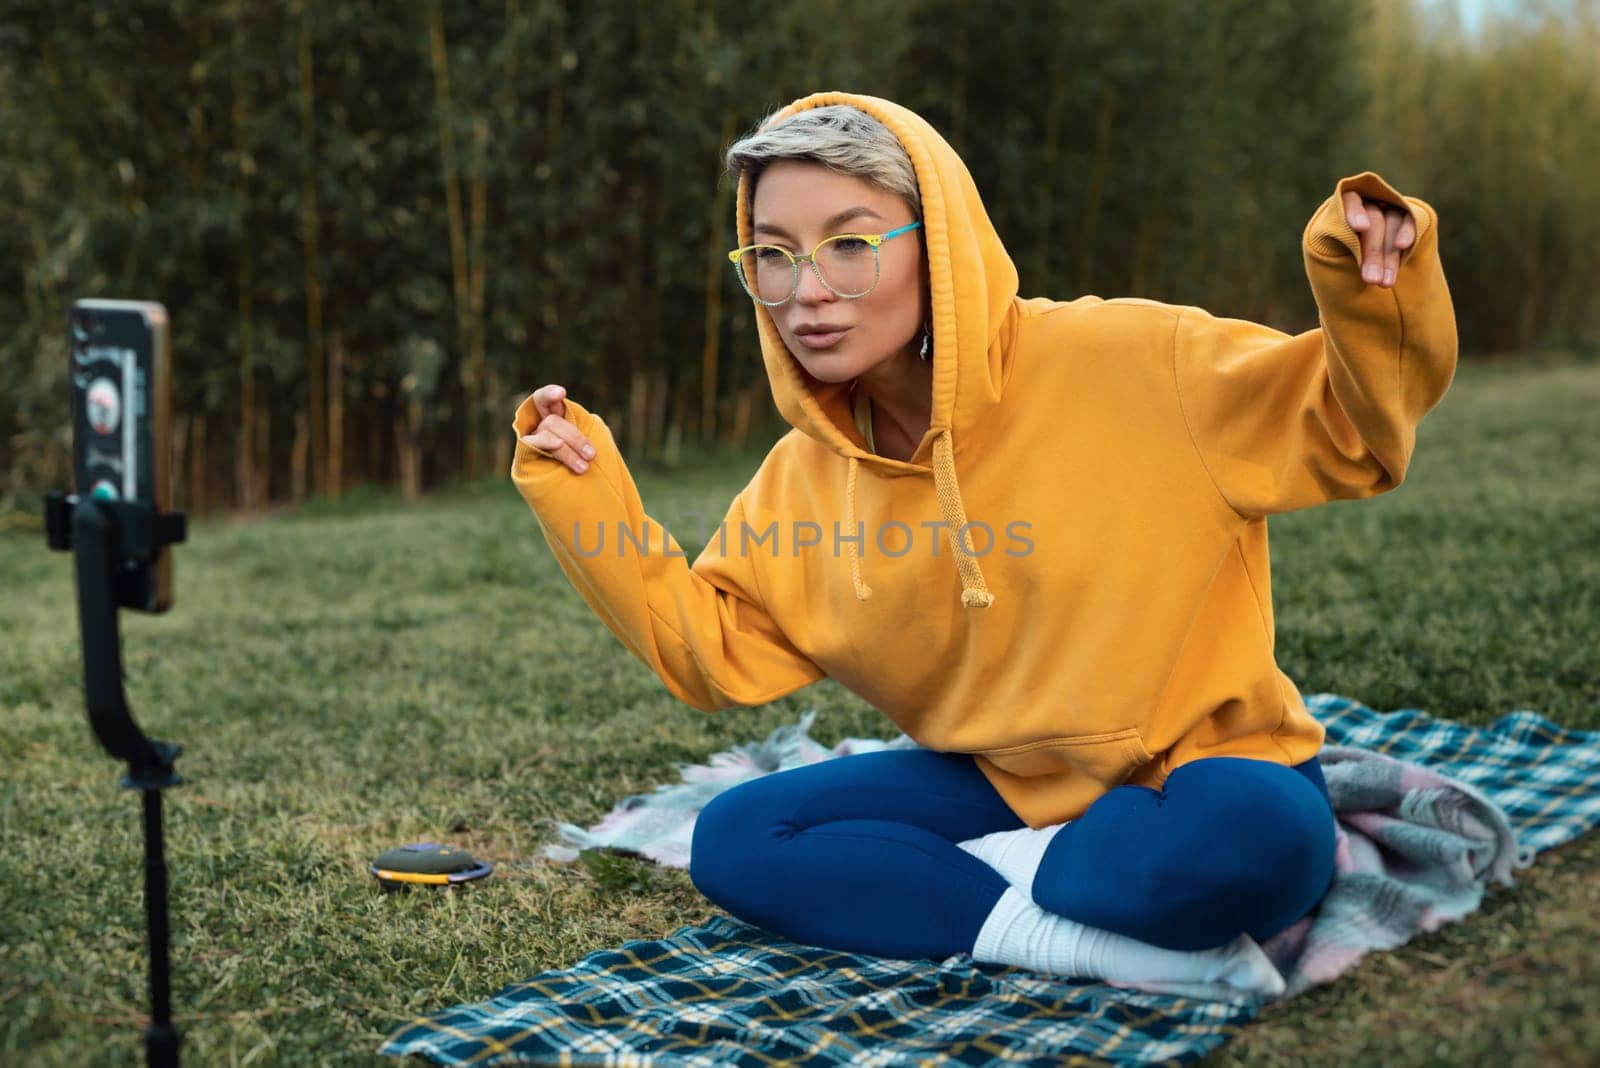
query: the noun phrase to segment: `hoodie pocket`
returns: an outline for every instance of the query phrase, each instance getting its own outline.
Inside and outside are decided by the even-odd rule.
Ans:
[[[980,751],[981,755],[1002,771],[1021,778],[1027,778],[1075,773],[1088,776],[1109,789],[1126,781],[1133,771],[1153,759],[1136,728],[1128,728],[1118,731],[1045,739],[1019,745]]]

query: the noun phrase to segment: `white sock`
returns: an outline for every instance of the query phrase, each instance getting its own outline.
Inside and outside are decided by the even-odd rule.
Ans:
[[[1035,829],[1028,826],[1017,830],[997,832],[956,843],[959,847],[986,862],[1026,897],[1032,899],[1032,885],[1046,848],[1054,837],[1066,824],[1062,823]]]
[[[1007,888],[980,930],[972,954],[975,961],[1021,967],[1068,977],[1137,982],[1222,983],[1253,994],[1275,997],[1283,993],[1286,984],[1259,947],[1247,934],[1218,949],[1192,952],[1168,950],[1104,930],[1089,927],[1043,910],[1014,887]]]

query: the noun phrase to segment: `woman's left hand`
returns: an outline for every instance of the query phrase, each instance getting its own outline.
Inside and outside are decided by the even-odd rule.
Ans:
[[[1395,284],[1402,252],[1412,247],[1416,237],[1416,226],[1408,208],[1383,201],[1364,198],[1354,191],[1344,193],[1343,201],[1348,223],[1360,236],[1362,255],[1362,277],[1365,282],[1387,288]]]

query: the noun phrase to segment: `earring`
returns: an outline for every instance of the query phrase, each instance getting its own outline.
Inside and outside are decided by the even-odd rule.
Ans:
[[[931,326],[925,322],[923,336],[919,352],[919,357],[923,360],[928,361],[932,359],[932,341]]]

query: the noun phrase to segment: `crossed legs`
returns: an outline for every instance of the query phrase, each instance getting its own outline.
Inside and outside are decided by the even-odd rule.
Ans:
[[[706,897],[741,919],[805,944],[888,957],[938,959],[971,950],[1009,885],[1004,875],[957,843],[1001,832],[1026,831],[969,756],[923,750],[892,750],[833,759],[752,780],[719,794],[698,814],[691,847],[690,878]],[[1295,921],[1318,901],[1332,877],[1334,822],[1316,759],[1294,768],[1241,758],[1214,757],[1174,769],[1161,791],[1128,785],[1111,790],[1050,838],[1031,885],[1016,888],[1044,910],[1077,923],[1171,950],[1200,950],[1227,944],[1244,932],[1260,940]]]

